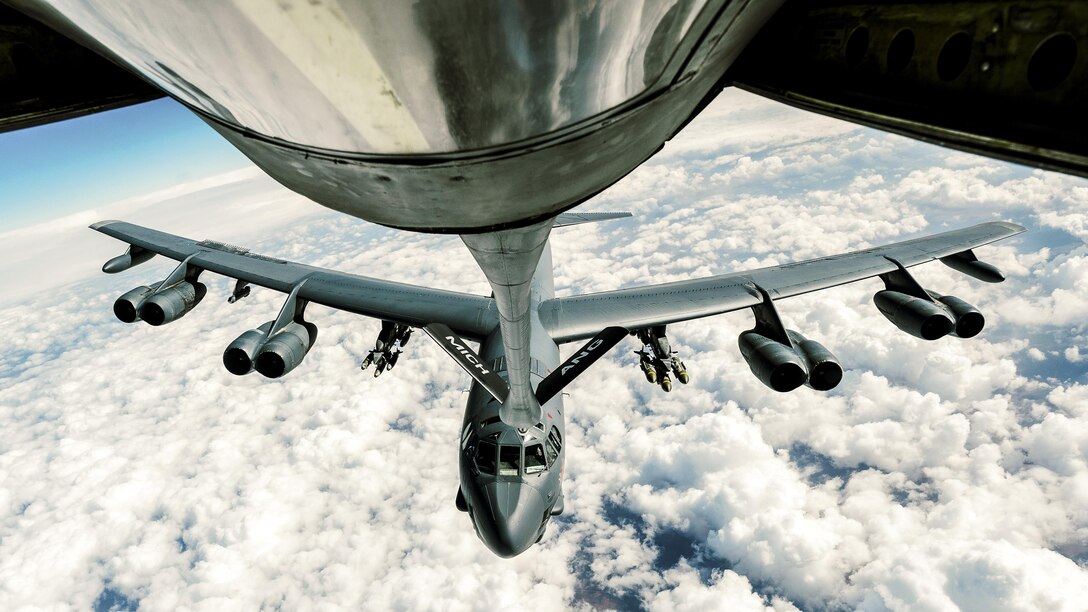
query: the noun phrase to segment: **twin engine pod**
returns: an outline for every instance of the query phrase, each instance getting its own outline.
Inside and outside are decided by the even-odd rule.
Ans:
[[[151,286],[141,286],[128,291],[116,300],[113,308],[115,316],[124,323],[132,323],[141,319],[154,327],[175,321],[191,311],[206,296],[207,288],[203,283],[197,282],[182,281],[164,289],[160,289],[161,283],[157,283]]]
[[[825,347],[793,330],[786,330],[791,346],[768,337],[753,329],[739,335],[738,342],[741,353],[755,375],[763,384],[776,391],[783,392],[791,391],[805,384],[816,390],[827,391],[838,385],[843,376],[843,369],[833,354]]]
[[[874,301],[881,313],[900,330],[919,338],[927,340],[935,340],[949,334],[962,338],[970,338],[980,333],[985,324],[985,318],[978,309],[959,298],[954,296],[943,296],[927,290],[934,302],[893,290],[882,290],[875,294]]]
[[[279,378],[299,366],[316,341],[318,331],[315,324],[308,322],[291,322],[266,340],[268,332],[274,325],[273,320],[263,324],[256,329],[247,331],[234,340],[223,353],[223,365],[233,374],[241,376],[255,370],[264,376],[270,378]]]

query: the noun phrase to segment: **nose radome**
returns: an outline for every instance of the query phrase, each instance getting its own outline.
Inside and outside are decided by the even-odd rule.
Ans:
[[[499,482],[486,484],[487,507],[481,514],[491,514],[483,518],[488,525],[480,531],[480,535],[489,548],[501,557],[513,557],[523,552],[535,542],[544,511],[544,499],[534,487],[518,482]]]
[[[506,526],[500,524],[495,527],[494,538],[490,541],[486,542],[491,550],[497,555],[504,558],[511,558],[523,552],[531,543],[524,542]]]

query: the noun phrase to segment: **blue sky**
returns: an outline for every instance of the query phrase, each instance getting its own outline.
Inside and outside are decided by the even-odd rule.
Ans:
[[[248,160],[193,114],[170,98],[155,101],[48,125],[0,134],[0,232],[10,230],[248,165]]]

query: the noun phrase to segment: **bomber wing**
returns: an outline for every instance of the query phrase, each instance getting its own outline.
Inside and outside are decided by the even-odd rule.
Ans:
[[[239,336],[224,352],[224,365],[233,373],[241,376],[255,370],[268,377],[277,378],[299,365],[317,338],[317,327],[303,317],[307,304],[311,302],[383,320],[382,330],[375,348],[363,363],[363,369],[375,364],[375,376],[395,364],[400,346],[407,342],[413,327],[442,330],[441,339],[458,346],[458,363],[501,402],[507,393],[506,383],[481,365],[480,359],[464,342],[460,336],[479,341],[499,326],[493,299],[467,294],[427,288],[324,269],[252,253],[247,249],[213,241],[200,242],[120,221],[105,221],[93,224],[91,228],[129,244],[129,251],[108,261],[102,268],[107,273],[121,272],[158,254],[181,262],[162,282],[136,288],[121,296],[113,307],[118,318],[129,323],[139,319],[156,326],[178,319],[203,300],[207,287],[197,280],[204,270],[238,279],[230,303],[247,296],[250,283],[288,294],[277,318]]]
[[[1005,222],[989,222],[965,228],[860,251],[747,271],[656,285],[553,299],[541,304],[541,319],[553,339],[561,343],[590,338],[606,327],[619,326],[634,330],[700,318],[760,305],[764,302],[763,291],[772,299],[789,297],[877,276],[892,274],[904,268],[940,259],[951,267],[990,281],[1000,280],[999,274],[991,267],[974,260],[971,249],[1024,232],[1023,226]]]
[[[422,327],[432,323],[441,323],[461,334],[475,340],[481,339],[497,326],[497,316],[490,298],[455,292],[421,287],[330,270],[256,254],[246,249],[213,241],[196,241],[121,221],[102,221],[89,227],[135,247],[179,261],[186,261],[192,266],[288,294],[305,280],[298,292],[298,298],[349,312],[416,327]]]

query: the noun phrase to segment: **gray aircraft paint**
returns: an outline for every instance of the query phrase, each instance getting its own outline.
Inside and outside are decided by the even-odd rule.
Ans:
[[[530,383],[530,363],[533,337],[539,335],[533,333],[536,306],[532,292],[542,255],[547,248],[553,219],[526,227],[462,236],[463,241],[487,277],[499,317],[499,328],[509,380],[509,392],[500,409],[502,421],[517,427],[527,428],[539,421],[541,409]]]
[[[459,450],[460,485],[477,534],[493,552],[505,557],[518,555],[538,540],[554,505],[562,498],[561,475],[566,453],[563,396],[559,394],[541,406],[541,416],[528,426],[519,428],[499,420],[501,405],[475,381],[471,387],[462,427],[462,444]],[[546,244],[530,283],[528,318],[531,331],[528,355],[533,366],[529,372],[530,391],[536,388],[545,377],[559,365],[559,348],[543,329],[538,313],[541,303],[554,297],[552,262],[550,249]],[[519,443],[523,450],[519,478],[508,479],[482,474],[476,469],[473,455],[476,441],[497,434],[499,443]],[[551,427],[556,427],[563,442],[559,456],[550,468],[537,474],[525,474],[524,449],[535,443],[544,445]],[[480,356],[488,363],[507,363],[503,343],[496,332],[481,343]],[[544,425],[541,430],[535,426],[538,422]],[[500,370],[500,375],[506,378],[507,372]]]
[[[699,318],[760,305],[766,297],[780,299],[883,274],[949,257],[1024,231],[1021,226],[1004,222],[993,222],[857,252],[712,277],[563,298],[554,297],[550,246],[545,242],[527,286],[524,302],[527,379],[511,378],[495,299],[402,284],[313,267],[252,253],[248,250],[212,241],[196,241],[118,221],[102,221],[90,227],[134,246],[184,263],[171,275],[195,278],[202,270],[217,273],[291,295],[295,300],[316,302],[333,308],[413,326],[426,327],[438,322],[464,337],[480,341],[479,362],[510,386],[524,385],[530,395],[560,365],[558,344],[588,338],[606,327],[634,329]],[[561,475],[565,452],[563,395],[559,392],[541,406],[540,418],[523,427],[501,420],[501,404],[476,381],[470,390],[459,449],[460,490],[482,540],[499,555],[513,556],[535,543],[545,520],[545,511],[562,504]],[[525,445],[544,438],[554,425],[564,440],[559,456],[549,470],[531,475],[520,472],[518,478],[481,477],[476,471],[467,447],[484,436],[498,435],[496,442]],[[163,284],[153,283],[137,292],[145,298]],[[103,267],[106,272],[120,272],[113,259]],[[467,359],[461,365],[470,372],[478,365]],[[291,312],[289,296],[281,313]],[[462,353],[450,345],[446,352]],[[992,273],[978,274],[991,281]]]
[[[576,0],[479,4],[473,0],[425,3],[354,2],[320,3],[292,0],[269,4],[242,0],[198,4],[151,0],[134,4],[89,6],[80,0],[10,0],[14,7],[104,55],[183,102],[274,179],[319,204],[376,223],[409,230],[463,234],[521,227],[545,221],[606,189],[654,154],[715,94],[727,69],[782,4],[782,0]]]

